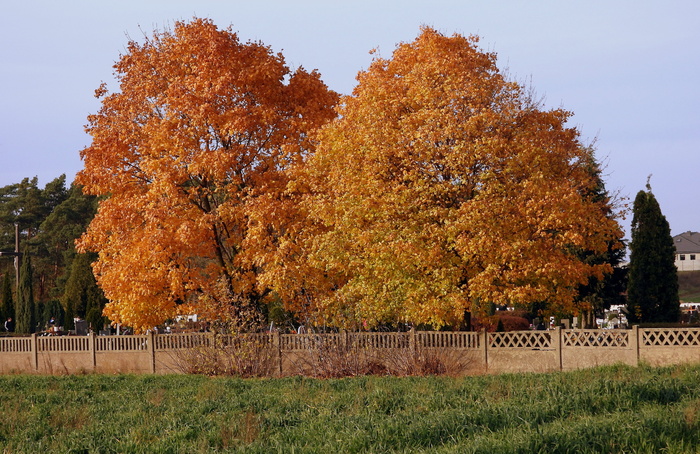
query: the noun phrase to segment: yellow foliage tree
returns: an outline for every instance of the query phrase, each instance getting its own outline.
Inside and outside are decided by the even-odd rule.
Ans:
[[[257,279],[263,267],[256,245],[274,243],[285,225],[290,199],[283,197],[288,178],[285,170],[314,149],[309,133],[335,116],[333,108],[339,97],[325,86],[316,72],[290,71],[281,54],[273,54],[269,47],[254,42],[242,43],[230,29],[220,30],[209,20],[195,19],[190,22],[177,22],[172,31],[156,32],[142,43],[131,41],[114,68],[120,91],[109,94],[104,85],[95,93],[103,101],[100,111],[88,119],[87,131],[92,137],[91,145],[80,152],[85,168],[76,177],[87,193],[107,196],[78,246],[100,253],[94,268],[99,283],[109,301],[104,313],[113,321],[145,331],[177,313],[179,303],[186,303],[179,312],[197,310],[198,301],[223,299],[232,303],[233,309],[262,304],[270,290]]]
[[[414,42],[399,45],[390,59],[376,58],[366,72],[360,72],[354,94],[342,99],[338,118],[321,130],[318,148],[303,170],[304,206],[314,233],[307,236],[301,249],[304,257],[299,263],[323,272],[331,291],[321,293],[314,307],[327,322],[339,324],[375,324],[400,320],[437,325],[460,323],[466,311],[480,311],[492,303],[524,306],[534,302],[545,303],[554,310],[573,310],[577,286],[611,271],[608,264],[586,264],[577,253],[582,250],[603,252],[623,235],[613,215],[589,194],[596,183],[586,167],[590,157],[576,129],[565,125],[571,114],[561,109],[543,110],[519,84],[507,80],[497,69],[495,54],[478,50],[476,37],[446,36],[426,27]]]

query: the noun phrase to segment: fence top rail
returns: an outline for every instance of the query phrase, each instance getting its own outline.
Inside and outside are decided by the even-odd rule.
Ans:
[[[696,347],[700,346],[700,330],[691,328],[685,329],[660,329],[647,329],[641,330],[641,345],[648,347]]]
[[[552,330],[533,330],[502,332],[464,331],[447,332],[427,331],[389,332],[346,332],[291,334],[269,333],[255,333],[236,335],[217,334],[210,332],[176,333],[156,333],[136,335],[78,336],[22,336],[0,337],[0,344],[4,345],[22,343],[28,345],[35,339],[38,350],[82,351],[86,349],[92,337],[96,342],[96,350],[133,350],[135,343],[139,343],[139,349],[148,344],[153,335],[155,350],[186,348],[196,345],[209,345],[210,341],[233,342],[237,339],[257,339],[271,345],[278,345],[283,350],[301,350],[315,347],[320,342],[326,345],[360,345],[378,349],[411,347],[482,348],[482,341],[486,340],[486,348],[547,349],[554,347],[555,339],[561,336],[562,347],[606,347],[625,348],[631,345],[633,329],[558,329]],[[682,328],[638,328],[640,345],[656,347],[669,346],[700,346],[700,327]],[[0,351],[17,350],[25,347],[8,347]]]
[[[0,337],[0,353],[25,353],[31,351],[31,338],[25,337],[11,337]]]
[[[522,331],[500,332],[492,332],[488,333],[488,347],[494,349],[544,349],[552,347],[552,335],[553,331],[540,330],[534,331]]]
[[[668,331],[681,332],[700,332],[700,327],[683,327],[661,328],[655,328],[647,327],[641,328],[640,326],[639,330],[646,332],[664,332]]]
[[[566,330],[562,332],[564,346],[569,347],[575,347],[598,348],[602,347],[619,348],[626,348],[630,347],[629,340],[629,331],[625,330]]]
[[[600,328],[592,329],[587,329],[577,328],[575,329],[562,329],[562,333],[596,333],[594,334],[603,333],[629,333],[632,329],[619,329],[621,328],[613,329],[609,329],[605,328],[605,329]]]

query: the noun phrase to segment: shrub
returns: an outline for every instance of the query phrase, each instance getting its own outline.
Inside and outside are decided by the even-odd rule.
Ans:
[[[529,322],[526,318],[506,313],[499,316],[500,323],[502,322],[505,331],[517,331],[528,330],[530,326]]]
[[[404,349],[392,349],[385,354],[383,363],[386,368],[388,375],[401,376],[419,376],[436,375],[459,376],[466,375],[473,363],[472,352],[468,352],[445,348],[424,348],[414,349],[406,348]]]
[[[213,345],[202,345],[187,349],[176,350],[175,359],[182,372],[190,374],[199,374],[213,376],[263,377],[275,375],[276,371],[275,351],[268,342],[268,337],[240,334],[236,335],[218,336],[214,337]]]
[[[498,311],[492,316],[482,317],[477,319],[473,319],[473,328],[478,331],[484,329],[489,332],[497,331],[500,323],[503,327],[503,331],[517,331],[528,330],[530,327],[530,322],[521,311]]]
[[[385,374],[385,368],[370,349],[360,347],[355,342],[342,342],[340,335],[335,336],[323,335],[306,335],[307,349],[302,353],[294,355],[293,365],[295,374],[309,376],[317,378],[336,378],[358,376],[374,374]]]
[[[303,375],[319,378],[336,378],[369,375],[413,376],[438,375],[460,376],[466,374],[473,362],[472,353],[445,348],[413,348],[407,345],[394,348],[368,348],[359,346],[357,341],[340,342],[340,335],[331,337],[325,336],[310,336],[311,342],[306,351],[296,355],[294,363],[296,375]]]

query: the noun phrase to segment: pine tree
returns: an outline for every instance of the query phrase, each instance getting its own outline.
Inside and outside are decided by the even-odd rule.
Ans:
[[[633,322],[677,322],[680,316],[677,271],[675,265],[675,249],[668,222],[662,213],[659,205],[652,192],[648,182],[647,190],[638,192],[633,205],[633,218],[631,226],[632,240],[630,246],[630,260],[628,280],[628,301],[629,319]]]
[[[24,254],[22,258],[22,262],[20,270],[20,276],[19,287],[17,291],[16,322],[16,331],[19,333],[31,333],[35,331],[36,320],[34,307],[33,282],[31,259],[29,255]]]
[[[42,223],[34,243],[42,261],[45,279],[48,284],[44,296],[50,300],[57,299],[64,293],[66,281],[70,273],[71,264],[76,255],[74,244],[75,240],[83,234],[95,214],[97,207],[97,197],[83,194],[82,189],[79,185],[73,184],[68,191],[68,197],[53,209]],[[34,259],[35,273],[37,264]],[[47,196],[47,200],[51,198]]]
[[[66,176],[62,175],[47,183],[43,190],[39,187],[37,178],[25,178],[19,183],[0,187],[0,249],[9,251],[15,249],[16,236],[15,231],[15,223],[19,226],[19,236],[20,250],[27,248],[32,255],[34,294],[35,301],[40,305],[47,302],[57,293],[54,289],[58,278],[64,270],[62,255],[66,249],[73,249],[74,240],[83,232],[93,213],[86,212],[78,220],[81,230],[73,233],[73,237],[63,240],[60,236],[75,224],[71,219],[54,219],[53,223],[43,225],[48,217],[56,217],[51,214],[64,203],[69,194],[65,186]],[[0,265],[0,274],[7,273],[14,275],[15,271],[11,260],[1,260]]]

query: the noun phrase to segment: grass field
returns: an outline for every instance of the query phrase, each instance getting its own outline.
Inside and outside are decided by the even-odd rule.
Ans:
[[[536,453],[573,452],[675,453],[700,452],[700,366],[655,369],[617,366],[566,373],[481,376],[458,378],[436,377],[411,378],[377,377],[325,380],[302,378],[264,379],[209,378],[202,376],[0,376],[0,451],[5,453],[68,452],[146,452],[169,453],[226,452],[333,453],[337,452]]]
[[[700,303],[700,271],[687,271],[678,273],[679,287],[679,297],[681,301],[690,302],[695,302]]]

